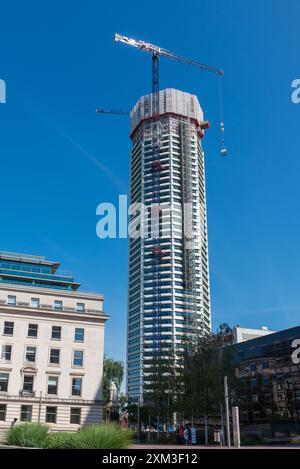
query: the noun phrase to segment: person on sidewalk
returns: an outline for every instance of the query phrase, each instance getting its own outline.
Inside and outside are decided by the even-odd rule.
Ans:
[[[181,445],[184,444],[184,430],[183,426],[181,426],[179,431],[180,443]]]
[[[187,445],[189,444],[189,430],[187,426],[184,430],[184,444]]]
[[[16,424],[18,419],[16,418],[15,417],[11,423],[11,430]]]

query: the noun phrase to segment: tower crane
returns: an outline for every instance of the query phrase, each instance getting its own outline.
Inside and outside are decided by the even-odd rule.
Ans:
[[[149,53],[152,54],[152,90],[154,101],[154,109],[158,110],[159,104],[159,62],[160,56],[164,56],[170,59],[178,61],[215,74],[219,79],[219,89],[220,111],[220,130],[222,135],[221,144],[221,156],[227,156],[227,150],[225,146],[224,133],[225,129],[223,120],[222,85],[221,80],[224,75],[224,71],[223,70],[185,57],[174,53],[171,51],[144,41],[135,39],[116,33],[115,34],[115,41],[123,43]]]
[[[158,114],[159,110],[159,59],[161,55],[171,59],[184,63],[209,72],[213,73],[219,77],[219,90],[220,112],[220,130],[222,135],[221,142],[221,151],[220,149],[221,156],[227,156],[227,149],[225,145],[224,133],[225,129],[223,119],[223,108],[222,85],[221,81],[224,74],[224,70],[185,57],[174,53],[166,49],[141,40],[137,40],[117,33],[115,33],[115,41],[126,44],[152,54],[152,82],[153,104]],[[103,108],[98,108],[95,112],[103,114],[126,115],[130,115],[130,110],[115,110]]]

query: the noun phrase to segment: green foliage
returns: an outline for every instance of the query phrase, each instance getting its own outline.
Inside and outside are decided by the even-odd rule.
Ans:
[[[45,444],[45,448],[50,449],[69,449],[76,448],[76,439],[77,435],[76,433],[66,432],[52,432],[48,437]]]
[[[234,401],[234,391],[236,386],[235,371],[232,348],[233,340],[233,336],[230,327],[226,324],[221,324],[216,333],[204,336],[196,334],[186,342],[184,351],[182,357],[182,365],[177,380],[179,389],[178,398],[179,408],[183,410],[183,414],[188,418],[192,416],[196,417],[212,415],[218,416],[220,413],[220,405],[224,400],[224,376],[227,376],[231,400],[232,404]]]
[[[43,448],[47,439],[48,427],[44,425],[36,423],[24,423],[22,424],[17,424],[13,427],[12,427],[8,433],[7,439],[7,443],[11,445],[17,446],[37,448]]]
[[[141,409],[141,421],[147,424],[152,421],[157,422],[157,417],[161,417],[166,422],[171,421],[173,413],[176,409],[176,394],[177,390],[176,379],[176,371],[174,351],[166,344],[162,343],[160,353],[155,355],[152,360],[147,361],[147,368],[145,368],[146,375],[144,387],[144,395],[143,397],[144,405]]]
[[[105,356],[104,358],[103,379],[103,398],[106,405],[109,401],[109,395],[110,381],[113,379],[119,392],[123,380],[124,374],[124,366],[123,362],[114,360]]]
[[[127,448],[131,445],[133,437],[133,431],[126,429],[122,429],[118,426],[113,424],[104,424],[84,427],[75,433],[69,432],[53,432],[48,434],[48,426],[32,423],[26,423],[17,425],[11,429],[8,435],[7,443],[16,446],[55,449],[123,449]]]
[[[87,449],[124,449],[129,447],[132,442],[133,434],[131,430],[126,429],[122,429],[118,426],[113,424],[104,424],[97,426],[89,426],[85,427],[78,432],[76,442],[78,446],[76,448]]]

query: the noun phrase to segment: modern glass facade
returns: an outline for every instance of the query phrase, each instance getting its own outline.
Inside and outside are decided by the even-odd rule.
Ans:
[[[68,290],[75,291],[79,288],[80,284],[75,282],[70,274],[64,273],[58,271],[59,263],[47,261],[45,257],[24,255],[15,253],[0,252],[0,284],[5,284],[29,286],[62,290]]]
[[[235,359],[239,381],[240,407],[240,417],[241,423],[246,425],[272,423],[300,423],[300,326],[234,345]]]
[[[148,223],[144,231],[145,237],[130,238],[129,257],[128,341],[127,356],[127,392],[132,403],[142,396],[147,374],[147,368],[155,353],[160,353],[163,344],[165,357],[170,350],[177,356],[182,346],[182,341],[190,325],[209,332],[211,328],[206,209],[204,158],[199,129],[199,123],[203,121],[203,114],[196,96],[173,89],[160,91],[159,98],[159,116],[153,116],[153,94],[141,97],[131,113],[131,134],[132,144],[131,167],[131,204],[143,203],[147,212],[143,220],[156,208],[170,207],[170,216],[165,219],[159,216],[159,240],[155,239]],[[189,204],[189,218],[195,238],[192,249],[187,250],[185,233],[183,233],[184,207],[185,203]]]

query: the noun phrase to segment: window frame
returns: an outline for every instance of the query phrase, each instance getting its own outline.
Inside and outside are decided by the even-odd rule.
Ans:
[[[74,342],[83,343],[84,343],[85,335],[85,329],[82,327],[75,327],[74,334]],[[82,331],[82,339],[77,339],[76,336],[76,331],[80,331],[78,330]]]
[[[28,323],[27,337],[30,338],[38,338],[38,332],[39,324],[33,323]],[[36,335],[31,335],[29,334],[30,328],[30,326],[36,326]]]
[[[77,302],[76,305],[76,312],[84,313],[86,310],[85,303]]]
[[[0,372],[0,376],[3,375],[7,376],[7,380],[3,382],[7,383],[6,384],[6,390],[4,390],[0,389],[0,394],[2,393],[6,393],[8,392],[8,388],[9,384],[10,374],[6,372]],[[0,378],[0,380],[0,385],[2,382]]]
[[[79,368],[83,368],[84,366],[84,350],[80,349],[74,349],[72,355],[72,367]],[[76,352],[80,352],[82,355],[82,360],[80,365],[76,364],[75,361],[75,356]]]
[[[79,407],[70,407],[70,424],[73,425],[81,425],[81,409],[83,408]],[[72,417],[74,417],[74,414],[72,414],[72,410],[73,412],[74,410],[79,411],[79,421],[72,421]],[[76,415],[75,416],[76,418]]]
[[[31,307],[34,308],[39,309],[40,307],[40,298],[32,297],[31,300]]]
[[[29,364],[36,364],[37,360],[37,347],[32,345],[25,345],[25,352],[24,363]],[[34,360],[28,360],[28,349],[34,349]]]
[[[7,363],[11,363],[12,359],[12,344],[5,344],[5,343],[1,345],[1,362]],[[6,357],[7,356],[3,357],[3,348],[6,347],[10,347],[10,352],[9,359],[6,358]],[[4,352],[5,356],[7,352]]]
[[[27,392],[29,394],[27,395],[34,394],[34,392],[35,376],[32,374],[26,373],[23,375],[22,388],[22,393],[23,393],[26,395]],[[25,390],[25,385],[24,387],[26,378],[31,378],[32,381],[32,385],[31,390]],[[26,383],[27,386],[29,384],[27,383]],[[24,392],[25,391],[25,393]]]
[[[55,347],[50,347],[49,352],[49,366],[60,366],[61,360],[61,348]],[[59,358],[58,362],[51,362],[51,352],[52,350],[56,350],[59,351],[59,355],[58,353]]]
[[[14,324],[16,324],[12,321],[4,321],[3,328],[3,335],[8,336],[13,336],[14,334]],[[12,329],[12,333],[6,332],[5,331],[5,330],[7,327],[11,327]],[[7,324],[11,324],[13,326],[7,326]]]
[[[62,326],[60,326],[52,325],[51,332],[51,340],[55,340],[59,341],[61,340],[62,330]],[[59,338],[53,337],[53,328],[55,327],[60,329],[60,334]]]
[[[46,423],[55,424],[57,423],[57,411],[58,407],[56,406],[46,406],[45,413],[45,421]],[[54,421],[48,419],[49,415],[53,415],[54,417]],[[55,409],[55,412],[51,413],[50,413],[48,409]]]
[[[33,406],[31,405],[26,404],[22,404],[20,408],[20,422],[32,422],[32,410]],[[22,409],[25,408],[25,407],[29,409],[29,413],[27,410],[27,415],[29,415],[29,418],[23,418],[24,414],[26,415],[24,410]]]
[[[71,397],[82,397],[83,379],[81,376],[72,376],[71,383]],[[73,381],[76,380],[80,380],[80,392],[78,395],[77,393],[73,393],[73,389],[75,389],[74,385],[73,387]]]
[[[53,310],[56,311],[63,311],[63,301],[61,300],[54,300],[53,303]],[[59,306],[56,305],[59,304]]]
[[[56,396],[58,395],[59,377],[55,375],[48,375],[47,384],[47,395]],[[56,384],[55,391],[57,392],[49,392],[49,381],[51,379],[56,380]],[[53,383],[51,386],[54,388],[54,387]]]
[[[6,304],[9,305],[15,306],[17,303],[17,299],[16,295],[7,295],[7,299]]]
[[[1,403],[0,405],[0,422],[4,422],[6,421],[7,409],[7,404],[5,404]],[[4,417],[5,418],[1,418],[2,414]],[[1,408],[2,406],[3,408],[2,410]]]

